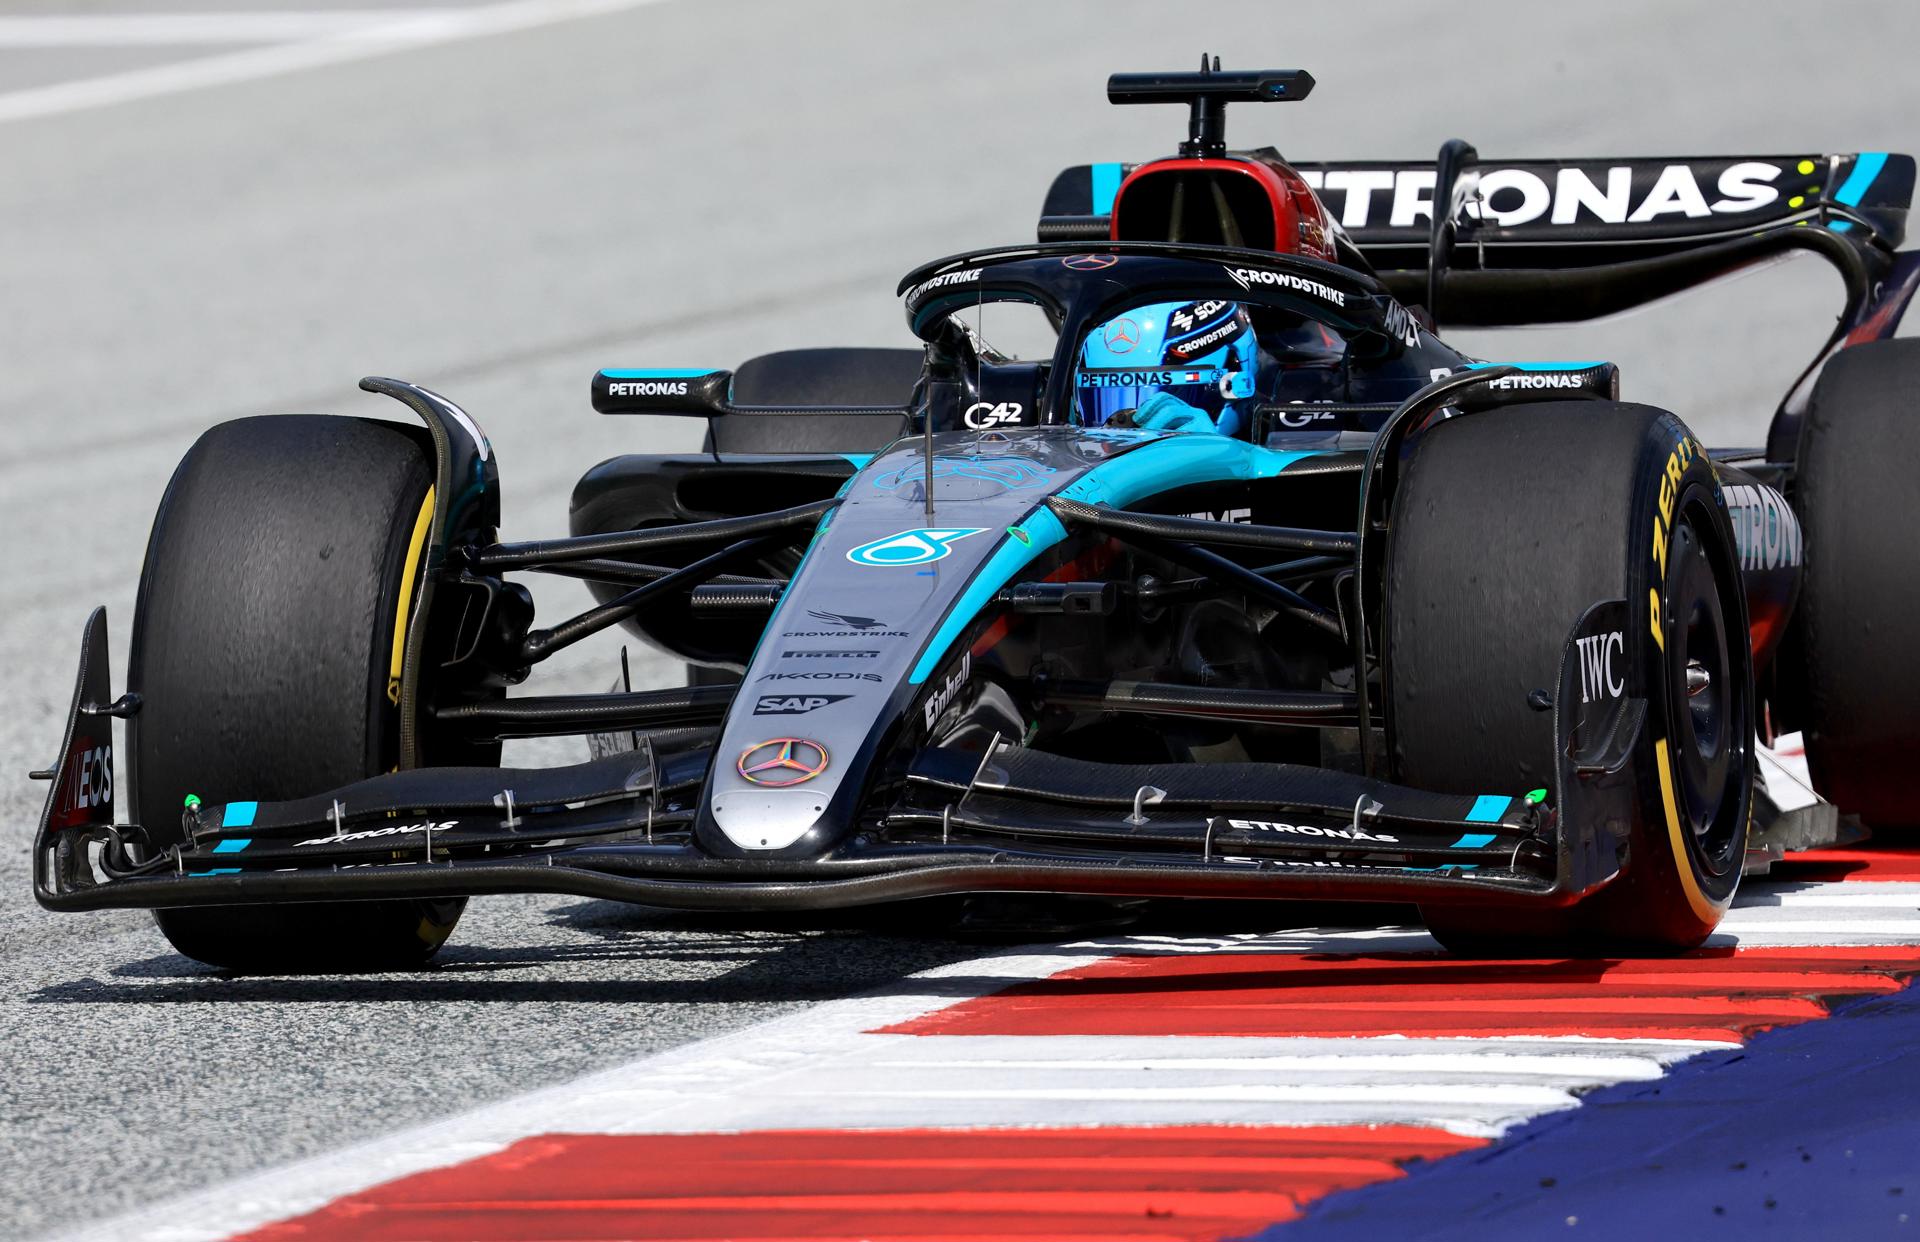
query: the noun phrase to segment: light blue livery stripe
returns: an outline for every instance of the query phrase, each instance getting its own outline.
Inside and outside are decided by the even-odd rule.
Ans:
[[[1119,163],[1104,163],[1091,166],[1092,215],[1109,215],[1123,177],[1123,165]]]
[[[1466,822],[1484,823],[1497,822],[1511,804],[1512,798],[1508,796],[1480,795],[1466,817]]]
[[[1151,495],[1193,484],[1274,478],[1298,460],[1319,455],[1316,451],[1281,452],[1227,437],[1204,435],[1170,435],[1100,463],[1057,493],[1064,498],[1087,503],[1125,507]]]
[[[823,514],[800,559],[777,600],[768,621],[748,658],[748,664],[752,663],[768,636],[776,632],[775,623],[782,609],[792,594],[792,584],[800,579],[801,574],[813,552],[830,525],[837,509],[829,509]],[[860,475],[856,473],[847,480],[837,495],[842,497]]]
[[[218,842],[213,849],[213,853],[220,854],[237,853],[247,848],[251,842],[251,838],[233,838]]]
[[[1043,552],[1062,541],[1066,534],[1065,528],[1050,510],[1040,505],[1019,523],[1031,542],[1024,542],[1009,534],[1003,536],[1004,541],[989,557],[950,610],[909,675],[910,684],[924,683],[957,637],[1013,577]]]
[[[601,373],[609,378],[620,379],[647,379],[699,377],[716,373],[716,368],[603,368]]]
[[[1586,370],[1606,364],[1601,361],[1577,361],[1563,362],[1553,361],[1519,362],[1476,362],[1467,364],[1466,369],[1471,370],[1487,369],[1500,366],[1510,366],[1522,371],[1534,372]]]
[[[841,453],[840,456],[854,467],[856,471],[864,468],[876,455],[872,453]]]
[[[255,801],[229,802],[225,808],[222,820],[222,828],[242,828],[252,826],[259,804]]]
[[[1886,152],[1862,152],[1857,155],[1855,164],[1848,177],[1834,195],[1833,200],[1848,206],[1857,206],[1873,182],[1884,168],[1888,157]],[[1853,225],[1847,221],[1836,221],[1829,225],[1830,231],[1843,232],[1849,231]]]
[[[187,873],[189,878],[195,878],[235,874],[241,874],[241,868],[216,868],[211,870],[191,872]]]
[[[1125,507],[1144,497],[1189,484],[1274,477],[1299,460],[1319,455],[1317,451],[1281,452],[1217,435],[1167,435],[1100,463],[1056,494],[1084,503]],[[1065,528],[1043,504],[1019,523],[1033,541],[1026,545],[1008,534],[958,599],[908,677],[911,684],[923,684],[947,652],[948,647],[1011,578],[1045,550],[1065,539]]]
[[[1465,833],[1449,847],[1452,848],[1483,848],[1495,841],[1495,834]]]

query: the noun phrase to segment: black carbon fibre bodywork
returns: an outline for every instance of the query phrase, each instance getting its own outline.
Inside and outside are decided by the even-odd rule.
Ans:
[[[1810,378],[1841,347],[1890,335],[1920,281],[1920,258],[1896,251],[1913,177],[1906,157],[1773,159],[1487,166],[1458,142],[1435,167],[1303,166],[1349,221],[1408,172],[1451,207],[1440,223],[1401,211],[1329,242],[1336,263],[1248,248],[1097,239],[1101,177],[1071,168],[1049,194],[1041,244],[969,251],[917,267],[897,288],[924,359],[909,400],[896,406],[747,404],[729,372],[608,370],[594,376],[592,403],[605,414],[666,414],[886,429],[872,452],[637,454],[599,463],[574,488],[569,538],[500,543],[498,463],[476,422],[446,398],[399,380],[364,380],[427,423],[437,470],[424,573],[404,632],[399,770],[298,799],[184,806],[176,823],[122,823],[115,814],[111,722],[141,709],[111,694],[104,609],[88,619],[73,702],[33,848],[36,898],[49,908],[176,907],[546,891],[719,911],[823,908],[981,890],[1133,896],[1350,899],[1555,912],[1619,880],[1652,787],[1634,757],[1653,750],[1664,693],[1614,675],[1607,651],[1667,639],[1631,619],[1647,600],[1583,599],[1565,615],[1532,618],[1551,643],[1524,704],[1552,726],[1543,788],[1440,792],[1395,780],[1386,562],[1402,487],[1423,437],[1452,420],[1542,401],[1617,412],[1618,374],[1609,363],[1486,364],[1452,349],[1434,330],[1436,308],[1467,324],[1575,319],[1619,309],[1797,248],[1833,261],[1849,291],[1839,327],[1777,415],[1769,449],[1704,456],[1681,431],[1665,466],[1627,479],[1639,513],[1669,509],[1686,470],[1716,549],[1730,529],[1740,581],[1720,696],[1744,694],[1753,653],[1773,720],[1791,720],[1794,694],[1768,672],[1793,613],[1802,560],[1790,444]],[[1321,396],[1251,403],[1246,437],[1079,425],[1080,345],[1099,324],[1151,304],[1203,299],[1241,304],[1253,325],[1313,324],[1342,350]],[[616,624],[721,683],[587,695],[503,695],[555,651]],[[1194,154],[1283,167],[1272,151],[1227,156],[1220,110],[1229,101],[1303,96],[1312,78],[1289,73],[1122,81],[1126,102],[1191,101]],[[435,743],[480,747],[525,736],[583,736],[592,758],[554,770],[435,765]],[[988,342],[984,309],[1036,307],[1058,338],[1046,359],[1003,355]],[[535,629],[527,571],[586,580],[597,607]],[[1816,174],[1864,181],[1802,212],[1783,192]],[[1517,468],[1483,480],[1496,498],[1533,486]],[[1666,193],[1689,222],[1630,218]],[[1685,212],[1705,177],[1722,205]],[[1157,361],[1132,388],[1174,384]],[[1581,221],[1619,203],[1618,230]],[[1493,186],[1466,216],[1468,179]]]
[[[453,549],[446,572],[469,576],[612,560],[664,582],[730,541],[794,531],[796,557],[772,614],[725,614],[746,641],[724,654],[744,678],[734,687],[454,703],[433,710],[433,725],[479,739],[592,731],[604,757],[572,769],[422,768],[295,801],[190,808],[179,825],[114,825],[110,808],[49,809],[37,849],[39,899],[54,908],[551,890],[697,908],[774,909],[853,904],[984,888],[1143,896],[1286,896],[1565,906],[1608,881],[1621,867],[1629,810],[1615,776],[1642,724],[1630,702],[1604,722],[1556,708],[1562,765],[1553,801],[1518,790],[1464,796],[1423,793],[1370,773],[1367,694],[1377,640],[1339,584],[1352,580],[1359,535],[1324,526],[1327,512],[1364,513],[1368,493],[1391,485],[1376,450],[1258,445],[1224,438],[1047,427],[912,437],[869,459],[800,458],[777,499],[799,504],[736,515],[712,507],[767,471],[765,460],[661,459],[608,462],[584,479],[575,513],[619,513],[634,533],[584,531],[580,539]],[[1514,369],[1491,367],[1431,385],[1389,423],[1565,395],[1570,389],[1505,386]],[[678,650],[700,608],[689,590],[677,609],[628,617],[648,638]],[[89,657],[76,693],[73,737],[108,690],[102,659]],[[768,747],[801,754],[789,784],[753,780]],[[1577,661],[1569,654],[1550,699],[1577,703]],[[87,650],[103,646],[104,614],[95,614]],[[76,742],[56,787],[69,787]],[[725,644],[710,620],[701,641]]]

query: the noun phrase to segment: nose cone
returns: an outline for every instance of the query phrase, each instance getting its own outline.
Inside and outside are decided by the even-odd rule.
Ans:
[[[714,821],[728,839],[738,847],[756,850],[780,849],[792,845],[813,828],[826,809],[826,790],[763,788],[733,788],[715,796],[711,805]]]

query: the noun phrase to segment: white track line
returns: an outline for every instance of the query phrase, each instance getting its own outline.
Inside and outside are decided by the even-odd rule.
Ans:
[[[1500,1038],[934,1035],[871,1034],[1017,982],[1090,965],[1114,954],[1372,953],[1435,949],[1434,941],[1415,928],[1305,930],[1208,938],[1120,937],[951,964],[860,997],[838,1001],[419,1127],[211,1187],[67,1234],[70,1238],[203,1242],[304,1213],[384,1181],[489,1155],[520,1139],[547,1133],[648,1134],[803,1128],[1417,1124],[1489,1139],[1532,1117],[1577,1106],[1579,1094],[1602,1084],[1649,1081],[1686,1056],[1739,1047],[1725,1041],[1508,1036]],[[1761,883],[1727,921],[1724,943],[1913,943],[1920,940],[1920,921],[1885,917],[1916,896],[1917,886],[1837,883],[1770,891]]]
[[[1046,977],[1105,957],[1073,945],[1051,953],[1014,953],[939,967],[863,997],[839,1001],[419,1127],[218,1185],[77,1230],[68,1239],[204,1242],[309,1211],[380,1182],[489,1155],[524,1137],[546,1133],[688,1133],[765,1128],[1230,1124],[1274,1125],[1417,1123],[1488,1138],[1533,1116],[1574,1106],[1579,1092],[1604,1083],[1648,1080],[1677,1059],[1734,1045],[1710,1041],[1507,1037],[1502,1039],[961,1036],[869,1035],[1012,982]],[[1270,952],[1365,951],[1380,946],[1375,934],[1326,932],[1249,938]]]
[[[905,1021],[1014,982],[1045,977],[1090,961],[1086,954],[1040,955],[1018,952],[936,968],[869,995],[837,1001],[413,1128],[208,1187],[59,1235],[66,1242],[209,1242],[316,1209],[337,1198],[395,1178],[488,1155],[521,1138],[551,1132],[630,1132],[649,1104],[665,1099],[676,1104],[720,1089],[739,1090],[841,1050],[861,1032]]]
[[[401,9],[399,20],[366,25],[305,41],[273,45],[0,94],[0,123],[50,116],[218,86],[259,80],[302,70],[345,63],[433,45],[509,32],[657,4],[664,0],[511,0],[478,8],[421,11]]]
[[[0,15],[0,50],[203,45],[234,43],[275,43],[335,36],[381,37],[378,29],[398,23],[457,15],[457,9],[347,9],[269,12],[116,13],[79,15]]]

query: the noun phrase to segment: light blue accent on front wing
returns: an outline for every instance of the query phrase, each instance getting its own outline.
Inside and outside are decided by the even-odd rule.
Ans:
[[[871,453],[839,453],[841,457],[852,465],[856,471],[864,469],[876,454]]]
[[[716,373],[717,368],[603,368],[601,373],[609,378],[620,379],[647,379],[699,377]]]
[[[1123,165],[1116,163],[1102,163],[1091,166],[1091,185],[1092,215],[1110,215],[1114,200],[1123,178]]]
[[[1023,542],[1010,534],[1003,535],[1003,541],[982,566],[951,608],[909,676],[910,684],[923,684],[956,638],[1012,578],[1039,555],[1065,539],[1065,528],[1050,510],[1040,505],[1018,524],[1029,536],[1030,542]]]
[[[258,806],[256,800],[227,803],[222,820],[222,829],[241,828],[253,825]]]
[[[1163,435],[1097,465],[1057,494],[1084,503],[1125,507],[1145,497],[1193,483],[1275,477],[1298,460],[1319,455],[1317,451],[1282,452],[1213,434]],[[1040,554],[1065,538],[1065,528],[1043,504],[1019,523],[1033,541],[1025,544],[1008,534],[959,597],[909,675],[910,684],[922,684],[945,655],[950,645],[1010,579]]]
[[[1482,848],[1494,842],[1496,838],[1494,834],[1466,833],[1453,843],[1449,848]]]
[[[1571,361],[1519,362],[1475,362],[1467,364],[1466,369],[1471,370],[1487,369],[1499,366],[1510,366],[1522,371],[1535,372],[1584,370],[1604,365],[1603,361]]]
[[[1848,206],[1857,206],[1870,186],[1884,168],[1887,158],[1887,152],[1862,152],[1857,155],[1855,164],[1847,179],[1833,196],[1834,200]],[[1850,231],[1852,224],[1847,221],[1836,221],[1829,225],[1830,231],[1841,232]]]
[[[212,852],[217,854],[236,853],[246,849],[251,843],[251,838],[234,838],[221,841],[214,846]]]
[[[208,870],[187,873],[189,878],[195,878],[234,874],[240,874],[242,869],[238,868],[217,868]]]
[[[1466,817],[1467,822],[1484,823],[1497,822],[1511,804],[1512,798],[1508,796],[1480,795]]]

